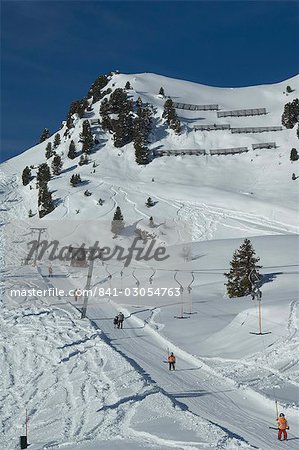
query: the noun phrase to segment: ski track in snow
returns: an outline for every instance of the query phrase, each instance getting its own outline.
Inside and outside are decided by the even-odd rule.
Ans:
[[[285,393],[298,391],[299,381],[297,349],[298,345],[298,300],[291,300],[285,333],[267,347],[262,336],[263,350],[240,359],[216,358],[197,358],[162,336],[164,324],[158,322],[158,315],[164,305],[128,313],[124,330],[115,330],[110,322],[117,308],[108,298],[87,309],[90,320],[79,320],[78,304],[72,306],[67,299],[12,299],[7,303],[2,282],[0,320],[1,340],[0,364],[1,368],[0,407],[4,437],[0,447],[9,450],[18,448],[18,435],[23,434],[24,410],[28,407],[33,450],[84,445],[95,440],[123,440],[127,438],[148,448],[175,448],[181,450],[255,448],[273,450],[285,444],[277,443],[276,432],[267,429],[274,421],[274,400],[278,395],[280,405],[284,406],[292,424],[288,449],[297,449],[298,432],[296,420],[299,405],[286,399]],[[277,214],[275,208],[286,203],[292,221],[294,199],[287,181],[291,176],[291,170],[275,151],[271,151],[271,168],[262,151],[252,152],[252,164],[245,159],[250,155],[239,155],[247,168],[236,183],[232,183],[232,191],[247,195],[254,185],[257,199],[276,200],[267,217],[262,215],[261,203],[256,204],[259,215],[212,205],[213,198],[225,183],[225,167],[234,177],[237,172],[234,157],[210,157],[211,172],[208,166],[208,158],[196,160],[201,171],[203,161],[208,175],[206,182],[216,189],[215,194],[204,191],[205,202],[185,201],[184,197],[197,200],[191,186],[196,172],[191,170],[190,158],[169,158],[167,169],[165,157],[145,168],[135,170],[131,160],[124,155],[131,150],[126,149],[113,167],[111,156],[106,153],[107,163],[101,161],[99,172],[104,168],[105,173],[90,177],[88,168],[80,168],[90,179],[94,197],[84,203],[82,209],[89,214],[88,201],[93,203],[97,190],[104,188],[105,204],[95,214],[99,219],[110,219],[116,206],[121,205],[127,214],[140,219],[149,218],[139,193],[153,197],[162,203],[158,206],[176,226],[177,243],[183,243],[182,232],[185,224],[192,227],[192,239],[198,241],[214,240],[225,229],[224,235],[290,234],[299,232],[296,227],[271,218]],[[0,247],[1,269],[7,289],[18,286],[23,288],[72,287],[74,280],[62,270],[64,277],[48,279],[42,275],[44,269],[26,266],[19,275],[15,264],[26,256],[21,246],[22,226],[18,219],[27,216],[37,191],[19,187],[20,179],[10,162],[7,167],[12,175],[0,174],[0,191],[3,197],[0,212]],[[63,188],[57,183],[59,199],[56,211],[58,219],[72,219],[78,197],[84,193],[69,187]],[[154,418],[162,422],[168,418],[167,426],[191,431],[192,437],[186,440],[151,425]],[[191,138],[195,147],[200,146],[203,138],[216,147],[222,144],[217,135],[194,133]],[[178,356],[177,372],[169,374],[165,362],[166,348],[172,348]],[[159,195],[148,191],[153,168],[163,175],[163,161],[168,175],[154,186]],[[161,140],[162,146],[173,144],[176,149],[191,137],[185,134],[176,138],[170,133]],[[275,195],[268,194],[269,166],[278,180],[274,186]],[[286,144],[291,148],[291,131],[284,130],[285,139],[277,135],[278,147]],[[174,173],[178,175],[178,186],[168,188],[167,183]],[[152,104],[157,97],[140,89],[140,93]],[[187,184],[179,172],[178,160],[186,170]],[[221,162],[225,164],[219,184],[216,175]],[[15,226],[4,231],[3,224],[12,221]],[[107,286],[111,281],[106,277],[96,282]],[[114,178],[106,176],[111,167],[116,169]],[[241,89],[241,98],[250,101],[249,96]],[[249,145],[247,136],[239,136],[239,140]],[[63,237],[75,234],[78,224]],[[77,139],[75,127],[71,132],[72,138]],[[159,99],[155,119],[160,117],[159,105]],[[98,182],[99,175],[110,180]],[[81,119],[74,122],[76,126],[83,123]],[[264,118],[273,120],[273,113]],[[233,89],[229,94],[229,102],[234,93]],[[176,171],[168,170],[172,163]],[[113,156],[115,149],[108,148]]]

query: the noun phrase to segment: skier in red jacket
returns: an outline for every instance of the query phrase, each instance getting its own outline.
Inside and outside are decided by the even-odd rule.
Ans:
[[[285,430],[289,429],[288,423],[286,419],[285,420],[285,415],[282,413],[281,412],[278,418],[277,417],[278,435],[278,440],[281,440],[282,434],[284,435],[284,440],[287,440],[287,431]]]

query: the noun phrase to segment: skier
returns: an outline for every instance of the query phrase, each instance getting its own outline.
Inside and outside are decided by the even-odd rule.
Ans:
[[[171,371],[171,367],[174,371],[175,369],[176,358],[173,352],[168,356],[169,371],[170,369]]]
[[[49,278],[52,277],[53,277],[53,269],[51,265],[50,265],[48,269],[49,274]]]
[[[117,327],[122,329],[123,327],[124,315],[121,311],[118,315],[118,322]]]
[[[115,329],[118,325],[118,320],[119,322],[118,315],[116,315],[113,320],[114,327]]]
[[[281,440],[282,433],[284,436],[284,440],[287,440],[287,431],[285,430],[289,429],[288,423],[286,419],[285,420],[285,415],[282,413],[280,413],[278,419],[277,417],[278,435],[278,440]]]

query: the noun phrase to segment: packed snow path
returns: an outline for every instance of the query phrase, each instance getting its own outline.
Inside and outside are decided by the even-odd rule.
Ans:
[[[181,407],[219,426],[232,437],[239,439],[257,448],[268,450],[280,448],[281,444],[277,442],[277,434],[275,430],[271,430],[268,426],[275,426],[275,407],[273,402],[269,402],[263,397],[249,389],[239,389],[230,381],[218,376],[202,363],[178,348],[170,345],[167,341],[135,317],[141,309],[136,309],[136,314],[132,314],[125,322],[123,330],[114,329],[112,320],[117,311],[110,301],[106,299],[88,307],[88,318],[102,330],[105,341],[117,351],[139,371],[149,383],[158,388],[167,396],[180,402]],[[287,448],[296,450],[299,437],[298,421],[293,420]],[[167,347],[175,352],[178,358],[176,372],[169,373],[166,362],[167,356]],[[54,286],[65,289],[67,280],[53,277],[52,281]]]

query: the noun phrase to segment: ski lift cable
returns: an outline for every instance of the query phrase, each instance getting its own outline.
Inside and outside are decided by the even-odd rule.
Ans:
[[[222,275],[224,271],[228,270],[228,268],[214,269],[211,268],[207,269],[192,269],[194,270],[186,269],[170,269],[156,268],[152,268],[152,270],[159,271],[172,272],[193,273],[204,273],[211,274]],[[148,268],[144,267],[136,266],[132,266],[130,265],[131,268],[135,270],[139,270],[148,271]],[[105,265],[113,267],[118,267],[119,269],[119,265],[115,264],[107,263]]]

